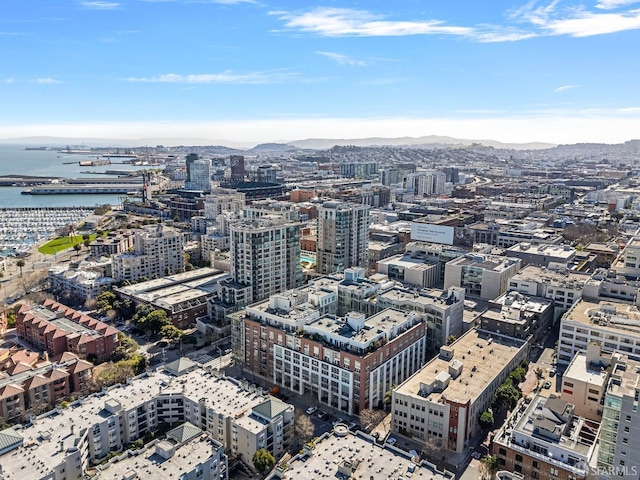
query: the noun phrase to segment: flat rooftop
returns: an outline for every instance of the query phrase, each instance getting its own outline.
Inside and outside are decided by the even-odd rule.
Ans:
[[[389,341],[396,337],[395,333],[404,323],[410,326],[415,323],[415,316],[413,312],[404,311],[393,309],[385,309],[385,310],[365,319],[363,328],[357,330],[352,327],[347,319],[339,319],[330,315],[324,316],[303,327],[306,331],[338,335],[346,340],[352,340],[357,342],[366,344],[379,338],[381,334],[385,334],[386,339]]]
[[[503,271],[512,266],[517,260],[511,258],[492,255],[476,254],[469,254],[450,261],[449,264],[459,266],[470,266],[498,272]]]
[[[120,461],[111,463],[101,469],[101,478],[108,478],[119,479],[132,478],[133,473],[137,473],[139,479],[149,479],[172,480],[180,479],[183,474],[193,471],[198,464],[204,464],[207,459],[221,448],[220,444],[203,433],[203,434],[182,445],[174,445],[175,451],[174,455],[167,459],[157,453],[154,447],[149,448],[139,455],[127,457]]]
[[[583,285],[591,279],[590,275],[586,273],[577,272],[570,270],[552,270],[544,267],[533,265],[527,265],[511,278],[512,281],[527,281],[541,283],[546,283],[552,286],[570,289],[582,289]]]
[[[317,480],[321,478],[344,478],[339,468],[350,473],[349,478],[368,479],[381,479],[398,480],[402,478],[406,479],[439,480],[452,480],[456,477],[451,472],[440,472],[427,463],[417,464],[412,461],[409,454],[401,450],[385,445],[379,445],[372,438],[360,433],[349,432],[344,425],[340,425],[332,432],[327,434],[316,441],[315,446],[310,455],[298,455],[288,462],[288,468],[284,473],[283,479],[290,480]]]
[[[621,397],[626,396],[634,397],[636,390],[640,388],[640,362],[626,358],[624,362],[616,364],[612,372],[612,379],[607,393]]]
[[[568,259],[575,255],[576,251],[574,248],[567,245],[539,244],[533,245],[526,242],[521,242],[507,249],[507,256],[509,252],[516,253],[520,253],[534,255],[543,255]]]
[[[449,366],[455,359],[462,363],[462,371],[457,378],[451,379],[447,387],[441,392],[434,391],[427,395],[431,402],[438,403],[441,398],[463,404],[469,401],[473,402],[481,394],[501,371],[495,366],[505,366],[509,364],[522,348],[526,348],[524,341],[510,338],[476,329],[472,329],[447,348],[453,351],[453,356],[448,360],[439,356],[433,359],[396,389],[397,394],[412,396],[420,396],[421,384],[432,384],[438,375],[449,371]]]
[[[600,387],[604,386],[608,376],[607,370],[587,364],[587,357],[585,352],[578,352],[573,358],[569,364],[563,375],[563,379],[574,379],[586,383]]]
[[[627,333],[636,336],[640,335],[640,312],[637,306],[620,303],[610,300],[586,300],[582,298],[575,303],[562,318],[562,322],[575,322],[594,327],[603,330],[619,334]]]
[[[378,261],[378,264],[389,264],[396,265],[406,268],[404,269],[421,270],[427,270],[434,267],[435,264],[424,259],[420,258],[412,257],[411,254],[405,254],[403,255],[398,255],[391,257]]]

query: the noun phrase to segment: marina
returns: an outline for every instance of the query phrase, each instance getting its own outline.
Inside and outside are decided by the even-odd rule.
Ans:
[[[79,222],[93,213],[93,209],[84,207],[69,207],[63,208],[44,207],[40,208],[0,208],[0,256],[19,255],[25,254],[34,245],[54,236],[60,228]]]

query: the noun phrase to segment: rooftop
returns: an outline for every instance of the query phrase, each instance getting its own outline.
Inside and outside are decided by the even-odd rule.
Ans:
[[[575,354],[568,367],[565,371],[563,377],[565,379],[573,379],[596,386],[602,387],[608,378],[608,373],[606,369],[598,366],[588,364],[586,352],[582,351]]]
[[[157,444],[158,449],[151,447],[139,454],[126,457],[119,461],[110,463],[100,468],[100,474],[95,478],[134,479],[172,480],[181,478],[183,474],[193,471],[199,463],[203,465],[213,454],[217,458],[217,452],[223,448],[221,444],[200,430],[200,436],[189,438],[183,442],[176,444],[172,441],[162,441]],[[173,446],[176,452],[167,459],[158,450],[169,450]]]
[[[521,260],[494,255],[476,254],[468,254],[450,261],[449,264],[459,266],[470,266],[498,272],[502,272]]]
[[[623,362],[616,364],[612,372],[612,376],[607,393],[613,395],[620,397],[625,396],[635,398],[636,392],[640,387],[640,362],[625,358]]]
[[[402,478],[429,480],[454,480],[454,473],[438,471],[431,465],[425,463],[415,464],[408,453],[390,446],[377,444],[373,438],[360,433],[350,433],[344,425],[338,425],[335,429],[316,440],[313,450],[309,453],[299,454],[288,463],[288,468],[284,473],[282,478],[289,480],[316,480],[320,478],[343,478],[380,479],[398,480]]]
[[[640,335],[640,312],[637,306],[609,301],[603,300],[586,299],[582,298],[575,303],[564,315],[562,321],[565,322],[575,322],[595,327],[601,330],[613,332],[620,334],[626,332],[631,335],[635,336]]]
[[[501,371],[496,366],[507,366],[521,349],[525,348],[525,342],[476,329],[471,329],[450,346],[441,348],[452,353],[449,359],[445,358],[441,355],[433,359],[396,389],[397,394],[403,395],[428,397],[431,402],[442,402],[446,400],[463,404],[474,400],[485,391],[487,387]],[[449,375],[449,367],[457,361],[460,368],[460,374],[455,378],[444,379],[443,376]],[[434,387],[437,380],[449,381],[443,389]],[[433,386],[431,393],[427,393],[424,389],[425,384]]]

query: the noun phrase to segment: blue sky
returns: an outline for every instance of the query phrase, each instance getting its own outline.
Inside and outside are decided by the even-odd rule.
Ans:
[[[564,143],[583,141],[617,142],[640,137],[640,1],[625,0],[485,1],[399,0],[371,1],[184,0],[3,0],[0,21],[0,138],[39,135],[116,138],[197,138],[248,143],[306,138],[441,135],[520,142],[541,141]]]

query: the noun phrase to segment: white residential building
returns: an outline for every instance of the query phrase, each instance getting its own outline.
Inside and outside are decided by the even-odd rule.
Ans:
[[[176,229],[168,227],[162,224],[155,226],[149,227],[135,233],[134,238],[134,251],[115,255],[112,264],[114,281],[135,281],[143,277],[152,278],[175,274],[183,270],[185,265],[184,248],[184,241],[182,233]]]

